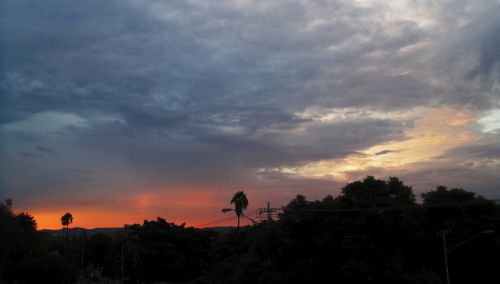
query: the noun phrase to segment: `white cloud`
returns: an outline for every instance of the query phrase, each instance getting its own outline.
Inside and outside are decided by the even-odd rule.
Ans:
[[[39,134],[62,131],[70,127],[88,127],[88,121],[84,118],[76,114],[71,113],[57,112],[59,111],[53,112],[48,111],[46,112],[37,113],[23,120],[10,123],[0,126],[0,129],[4,131],[20,131],[35,134],[35,133]]]
[[[483,132],[500,133],[500,109],[489,110],[482,118],[481,117],[478,121],[482,127]]]

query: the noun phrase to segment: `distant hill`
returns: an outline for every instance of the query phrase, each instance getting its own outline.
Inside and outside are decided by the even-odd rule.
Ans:
[[[225,233],[234,228],[236,227],[228,226],[219,226],[215,227],[207,227],[202,229],[207,230],[213,231],[219,233]]]
[[[69,236],[81,236],[84,230],[88,237],[89,236],[99,234],[114,235],[118,233],[125,228],[100,228],[88,229],[76,227],[74,228],[69,228],[68,232]],[[63,232],[63,230],[62,229],[56,230],[47,229],[39,230],[39,232],[43,234],[48,234],[52,236],[57,237],[62,236]]]
[[[70,236],[81,236],[84,230],[88,237],[90,236],[98,234],[115,235],[119,233],[124,229],[123,227],[117,228],[100,228],[88,229],[76,227],[74,228],[69,228],[68,232]],[[38,231],[43,234],[47,234],[54,237],[59,237],[63,235],[63,230],[61,229],[56,230],[50,229],[43,229]],[[227,226],[220,226],[216,227],[211,227],[203,228],[204,230],[208,230],[213,231],[219,233],[225,233],[235,227]]]

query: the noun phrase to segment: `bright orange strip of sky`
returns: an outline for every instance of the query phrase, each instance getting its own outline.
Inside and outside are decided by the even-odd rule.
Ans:
[[[230,219],[225,221],[207,225],[208,226],[231,226],[237,224],[233,212],[222,213],[220,209],[231,206],[229,202],[230,197],[217,197],[218,193],[211,189],[201,188],[197,190],[193,189],[175,191],[150,190],[137,194],[133,194],[129,197],[123,197],[119,200],[112,200],[104,207],[84,205],[80,206],[59,207],[47,209],[42,207],[36,208],[22,208],[18,210],[27,212],[35,217],[38,229],[58,229],[62,228],[60,217],[69,211],[74,217],[74,221],[71,226],[86,228],[121,227],[126,224],[143,223],[144,220],[153,220],[157,217],[165,218],[169,222],[180,224],[184,223],[188,226],[196,226],[223,219]]]

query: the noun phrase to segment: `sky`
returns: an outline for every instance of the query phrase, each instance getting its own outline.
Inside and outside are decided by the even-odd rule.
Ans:
[[[161,216],[172,222],[196,226],[232,216],[221,212],[238,189],[247,192],[250,211],[265,206],[267,201],[278,208],[300,193],[312,200],[339,194],[345,184],[369,175],[383,179],[397,175],[418,194],[442,185],[463,188],[493,199],[500,199],[500,1],[480,0],[349,1],[345,0],[196,0],[176,1],[142,0],[77,1],[57,0],[3,0],[0,5],[0,199],[13,198],[15,211],[27,211],[36,218],[39,228],[61,228],[60,217],[67,212],[74,214],[74,227],[115,227]],[[215,225],[236,223],[232,219]]]

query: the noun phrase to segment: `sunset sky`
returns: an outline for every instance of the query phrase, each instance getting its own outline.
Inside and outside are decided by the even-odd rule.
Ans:
[[[75,218],[73,227],[115,227],[161,216],[172,222],[194,226],[232,216],[221,212],[237,189],[247,192],[250,211],[266,205],[281,206],[300,193],[313,200],[329,194],[338,195],[343,184],[371,175],[382,178],[397,176],[419,193],[443,185],[474,191],[488,198],[500,198],[500,2],[484,0],[439,1],[257,0],[188,0],[184,1],[108,0],[65,1],[5,0],[0,5],[0,199],[13,198],[15,211],[27,211],[36,217],[39,228],[60,228],[60,217],[69,210]],[[215,224],[235,224],[235,220]]]

